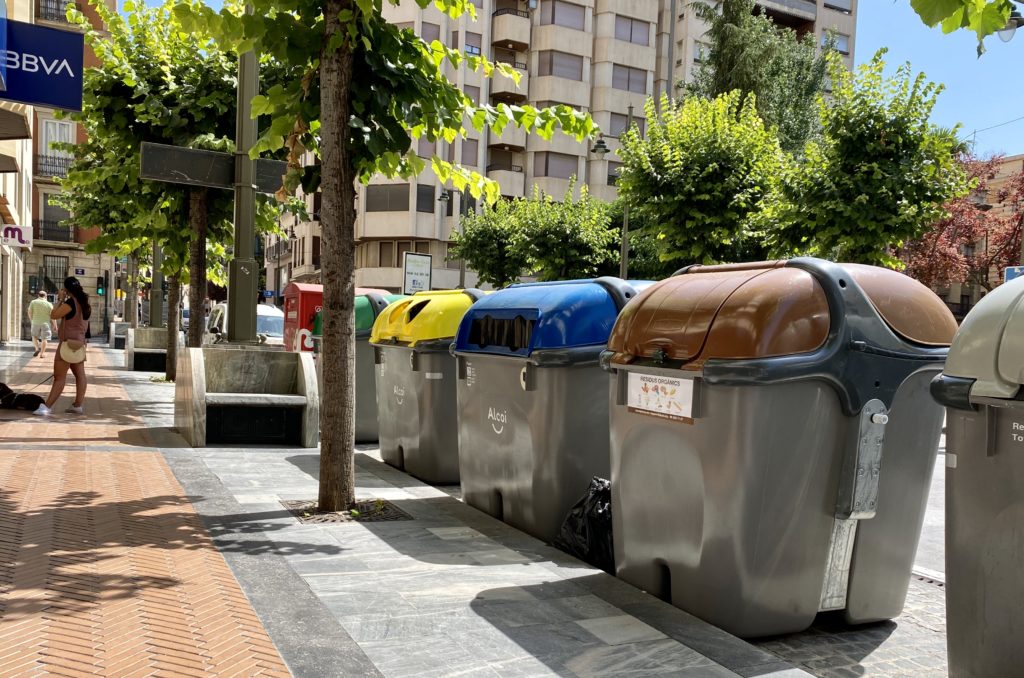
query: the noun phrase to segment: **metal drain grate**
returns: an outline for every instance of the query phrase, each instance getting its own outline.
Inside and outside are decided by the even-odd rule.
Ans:
[[[294,515],[302,523],[316,524],[323,523],[374,522],[409,521],[414,519],[411,515],[387,500],[379,499],[357,499],[355,506],[351,509],[339,512],[323,513],[317,512],[317,502],[308,500],[281,500],[281,505]]]

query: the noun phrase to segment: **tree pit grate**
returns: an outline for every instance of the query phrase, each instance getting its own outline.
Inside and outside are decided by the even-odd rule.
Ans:
[[[310,524],[361,522],[390,522],[415,520],[412,516],[389,501],[382,499],[357,499],[354,508],[338,512],[317,512],[317,502],[312,500],[281,500],[280,504],[296,517],[301,523]]]

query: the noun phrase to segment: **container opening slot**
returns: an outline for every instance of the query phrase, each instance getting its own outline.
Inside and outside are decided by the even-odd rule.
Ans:
[[[430,301],[423,301],[419,303],[414,305],[409,309],[407,317],[407,321],[410,322],[416,318],[420,313],[427,305]]]
[[[470,327],[469,342],[481,348],[497,347],[507,349],[512,352],[518,352],[529,347],[536,321],[519,315],[512,318],[495,318],[489,315],[478,318],[474,318]]]

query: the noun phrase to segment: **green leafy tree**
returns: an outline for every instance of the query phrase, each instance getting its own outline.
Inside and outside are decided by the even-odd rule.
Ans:
[[[478,273],[480,282],[499,288],[513,284],[529,267],[530,263],[527,249],[523,243],[524,234],[520,222],[515,218],[517,207],[514,201],[502,199],[491,205],[485,205],[482,212],[464,215],[461,222],[462,233],[453,234],[453,246],[450,251],[450,259],[464,259],[470,267]]]
[[[532,198],[515,200],[518,211],[514,218],[520,222],[523,235],[521,241],[526,245],[531,268],[540,280],[545,281],[589,278],[599,275],[603,268],[619,258],[610,248],[616,239],[617,230],[610,225],[610,210],[608,204],[593,198],[585,185],[581,187],[580,198],[576,200],[572,184],[563,201],[556,201],[550,196],[541,196],[536,188]]]
[[[233,151],[235,99],[234,80],[235,58],[211,42],[181,29],[172,15],[173,1],[152,9],[141,2],[125,2],[121,14],[109,10],[103,2],[92,1],[107,30],[97,32],[77,9],[68,10],[71,17],[87,30],[86,37],[101,64],[85,73],[83,111],[72,116],[86,128],[88,142],[65,147],[75,157],[65,182],[62,200],[81,225],[100,226],[101,236],[89,246],[94,251],[110,251],[121,255],[141,250],[152,242],[164,251],[162,269],[168,280],[168,379],[174,378],[180,284],[191,283],[191,307],[202,308],[208,270],[215,281],[222,282],[225,244],[231,242],[233,197],[230,192],[140,180],[140,146],[145,141],[222,151]],[[259,212],[261,229],[272,228],[277,209],[265,201]],[[198,346],[202,339],[203,323],[191,323],[189,345]]]
[[[321,408],[320,511],[337,511],[354,503],[354,263],[355,180],[366,182],[376,175],[409,178],[420,174],[426,163],[409,150],[414,138],[453,140],[471,128],[501,133],[510,123],[549,138],[557,127],[581,140],[594,130],[590,116],[562,106],[539,110],[526,106],[476,104],[445,77],[445,65],[518,79],[518,73],[508,64],[495,65],[479,55],[466,55],[435,40],[431,44],[385,20],[382,0],[250,0],[251,14],[242,15],[238,3],[228,3],[219,13],[192,0],[177,3],[176,12],[188,32],[213,35],[223,49],[267,55],[301,70],[301,75],[271,88],[253,101],[254,113],[270,115],[271,123],[250,154],[287,148],[292,167],[285,188],[294,189],[302,180],[308,189],[319,183],[323,194],[321,215],[324,324],[323,351],[333,359],[325,362]],[[430,166],[441,180],[494,202],[501,189],[484,176],[434,156]],[[421,9],[431,4],[454,18],[477,12],[469,0],[414,0]],[[322,160],[320,167],[305,171],[299,161],[306,150],[314,150]]]
[[[979,57],[984,51],[983,39],[1005,27],[1015,5],[1011,0],[910,0],[911,5],[921,18],[924,23],[931,27],[940,26],[944,34],[963,29],[974,32],[978,38],[978,51]]]
[[[705,37],[710,45],[692,83],[684,87],[687,94],[711,98],[737,90],[741,92],[741,104],[750,96],[767,127],[776,129],[783,150],[800,153],[806,142],[818,133],[817,101],[824,90],[827,72],[827,59],[819,49],[813,32],[800,37],[791,29],[778,26],[755,5],[755,0],[719,0],[712,4],[697,1],[691,5],[699,18],[710,25]]]
[[[970,182],[955,156],[960,147],[953,130],[938,128],[928,120],[942,86],[929,82],[922,73],[914,76],[908,63],[900,67],[892,78],[884,75],[883,49],[852,74],[835,58],[830,71],[834,86],[830,103],[821,105],[823,140],[809,145],[805,161],[784,171],[778,196],[762,216],[773,226],[771,241],[780,253],[810,253],[841,260],[899,267],[892,250],[922,236],[929,226],[945,216],[944,203],[966,193]]]
[[[658,244],[661,261],[681,264],[715,262],[762,258],[764,253],[764,235],[753,228],[756,217],[786,162],[775,135],[765,128],[751,97],[741,104],[742,93],[734,91],[711,100],[688,98],[674,105],[664,96],[659,111],[650,99],[646,107],[647,121],[651,121],[646,138],[640,138],[635,128],[623,135],[620,153],[623,163],[618,184],[619,192]]]

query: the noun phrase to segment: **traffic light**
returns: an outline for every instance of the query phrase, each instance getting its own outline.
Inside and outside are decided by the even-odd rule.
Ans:
[[[105,276],[98,276],[97,279],[97,292],[96,292],[98,296],[105,296],[106,287],[105,280]]]

